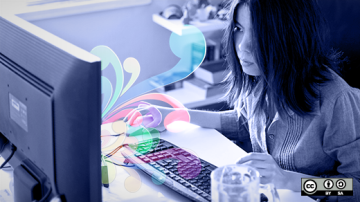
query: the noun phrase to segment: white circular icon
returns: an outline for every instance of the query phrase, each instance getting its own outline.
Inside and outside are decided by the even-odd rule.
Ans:
[[[334,185],[333,181],[329,179],[328,179],[324,181],[324,184],[323,184],[326,189],[331,189]]]
[[[344,189],[346,186],[346,182],[344,180],[340,179],[336,182],[336,187],[339,189]]]
[[[311,193],[315,192],[317,188],[317,185],[315,181],[313,180],[307,180],[304,184],[304,188],[306,192]]]

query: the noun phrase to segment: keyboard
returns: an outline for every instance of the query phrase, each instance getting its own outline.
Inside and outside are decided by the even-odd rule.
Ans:
[[[197,157],[191,153],[163,139],[153,139],[146,141],[142,141],[137,144],[124,145],[125,150],[122,150],[122,154],[126,157],[125,163],[132,163],[141,170],[152,177],[158,184],[162,184],[183,195],[191,200],[205,202],[211,201],[211,182],[210,175],[213,170],[217,168],[217,167],[208,162]]]
[[[131,163],[133,164],[145,173],[152,177],[154,183],[158,184],[162,184],[179,193],[193,201],[206,202],[211,201],[211,180],[210,176],[212,171],[216,169],[217,167],[168,141],[161,139],[150,139],[152,140],[139,141],[138,144],[128,144],[124,145],[124,150],[121,151],[126,159],[123,163]],[[267,202],[268,198],[264,194],[260,194],[260,202]]]

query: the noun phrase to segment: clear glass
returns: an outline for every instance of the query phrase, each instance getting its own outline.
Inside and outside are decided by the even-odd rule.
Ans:
[[[272,184],[262,185],[260,183],[259,174],[257,170],[251,167],[242,165],[229,165],[215,169],[211,174],[211,196],[213,202],[260,202],[260,193],[264,193],[268,198],[270,202],[279,202],[279,196],[275,188]]]

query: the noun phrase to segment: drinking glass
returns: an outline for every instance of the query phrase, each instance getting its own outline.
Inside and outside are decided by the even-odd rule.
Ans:
[[[250,166],[233,164],[235,165],[229,165],[217,168],[211,174],[211,196],[213,202],[260,202],[260,194],[262,193],[266,195],[270,202],[280,202],[279,196],[276,189],[273,184],[266,184],[264,185],[260,184],[260,176],[258,171]]]

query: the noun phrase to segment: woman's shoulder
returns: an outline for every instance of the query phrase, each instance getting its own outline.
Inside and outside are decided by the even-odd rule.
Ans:
[[[326,108],[330,106],[332,106],[337,102],[341,101],[345,99],[353,98],[360,101],[360,89],[354,88],[349,85],[345,80],[332,70],[330,70],[331,72],[331,79],[323,84],[321,84],[319,89],[320,91],[320,96],[321,108],[325,107]]]

